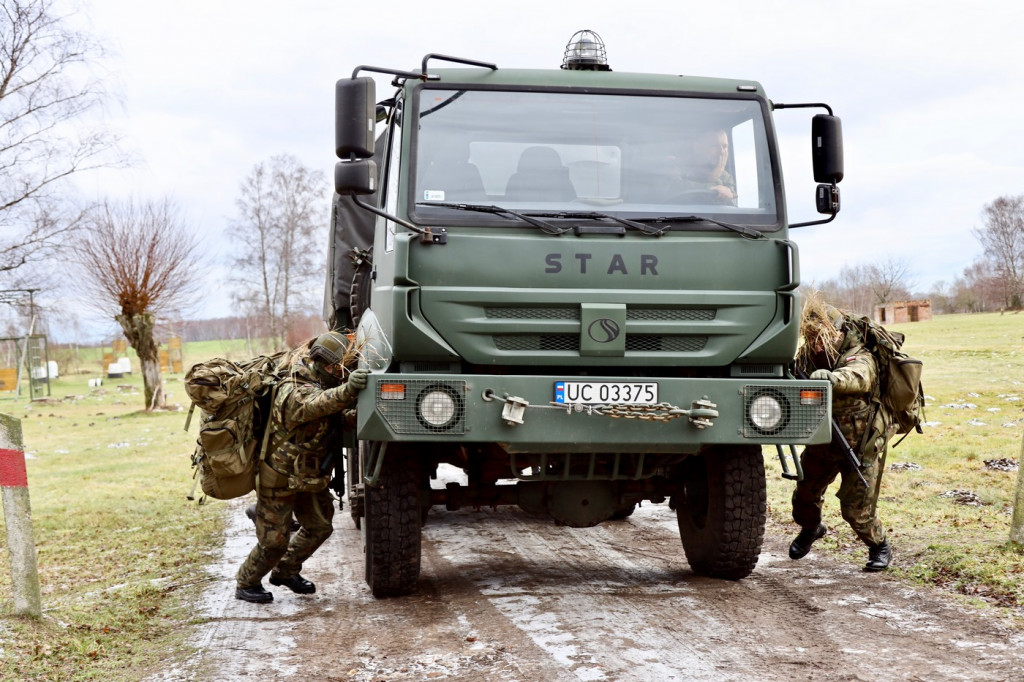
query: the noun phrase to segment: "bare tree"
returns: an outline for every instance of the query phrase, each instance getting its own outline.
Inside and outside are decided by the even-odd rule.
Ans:
[[[105,202],[90,214],[87,231],[83,232],[79,245],[79,253],[85,276],[97,307],[109,314],[119,323],[129,344],[134,348],[141,364],[147,410],[164,407],[166,401],[160,372],[158,347],[153,330],[159,315],[168,313],[184,302],[196,289],[197,281],[194,276],[199,261],[197,240],[183,223],[175,206],[166,200],[138,205],[130,201],[121,203]]]
[[[117,139],[107,131],[89,125],[109,97],[101,80],[90,75],[89,66],[104,53],[102,47],[91,38],[68,27],[64,18],[55,13],[51,0],[0,0],[0,277],[6,278],[14,271],[46,257],[82,224],[83,212],[67,204],[66,179],[79,172],[122,163],[116,148]]]
[[[874,305],[886,304],[901,299],[905,300],[910,297],[909,286],[906,280],[910,272],[909,264],[905,258],[891,258],[879,263],[873,263],[867,266],[865,270],[867,286],[872,294]]]
[[[288,327],[311,292],[310,287],[321,282],[324,245],[323,233],[326,223],[326,181],[322,173],[305,167],[292,155],[279,155],[255,166],[241,185],[241,192],[236,202],[238,217],[229,228],[237,251],[233,258],[235,282],[235,300],[244,312],[256,311],[265,320],[277,348],[285,347]]]
[[[1001,280],[1004,295],[1003,306],[1016,309],[1024,307],[1024,195],[999,197],[984,207],[983,213],[985,221],[984,226],[973,230],[974,234],[982,244],[985,255],[994,270],[995,276]]]
[[[811,288],[818,290],[829,303],[846,310],[865,315],[872,315],[876,305],[910,297],[909,285],[906,281],[910,268],[905,259],[899,258],[871,264],[843,265],[836,278],[820,283],[812,283]]]

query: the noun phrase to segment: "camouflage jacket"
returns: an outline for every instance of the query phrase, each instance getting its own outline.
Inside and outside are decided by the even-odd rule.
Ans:
[[[719,185],[724,186],[735,192],[736,190],[736,181],[728,170],[723,170],[719,176],[714,179],[710,179],[707,169],[688,168],[683,170],[682,177],[682,181],[685,187],[692,189],[709,189]]]
[[[272,406],[270,427],[272,432],[268,449],[267,461],[272,468],[283,474],[311,475],[317,471],[327,451],[331,421],[330,416],[354,405],[355,399],[344,389],[344,385],[325,389],[321,387],[308,358],[300,358],[291,366],[289,375],[279,386]]]
[[[856,448],[868,426],[867,421],[872,418],[873,402],[877,400],[879,391],[878,370],[875,358],[865,347],[859,333],[848,324],[835,361],[831,362],[822,354],[811,354],[800,358],[800,368],[809,375],[817,369],[829,369],[835,374],[837,381],[832,387],[832,413],[849,441]],[[885,430],[882,424],[875,424],[877,430]]]

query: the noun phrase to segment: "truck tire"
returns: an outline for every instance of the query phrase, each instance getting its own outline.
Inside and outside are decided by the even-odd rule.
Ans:
[[[421,558],[421,477],[414,452],[401,444],[391,443],[386,447],[378,485],[365,488],[365,545],[366,579],[373,595],[378,598],[397,596],[409,593],[415,588],[419,578]]]
[[[675,500],[680,536],[688,562],[696,574],[723,579],[738,580],[750,574],[756,565],[762,546],[766,516],[766,484],[763,459],[759,445],[712,448],[704,454],[694,458],[682,481],[683,489]]]
[[[617,521],[625,520],[633,514],[636,508],[636,503],[633,503],[616,510],[608,520]]]

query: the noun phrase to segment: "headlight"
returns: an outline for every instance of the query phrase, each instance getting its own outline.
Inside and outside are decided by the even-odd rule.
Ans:
[[[428,389],[421,393],[417,402],[417,413],[422,422],[429,428],[438,429],[444,429],[453,423],[457,414],[458,403],[455,396],[446,388],[436,387]]]
[[[752,422],[759,431],[767,433],[776,431],[781,425],[784,415],[784,408],[776,396],[769,394],[762,394],[751,401],[749,415]]]

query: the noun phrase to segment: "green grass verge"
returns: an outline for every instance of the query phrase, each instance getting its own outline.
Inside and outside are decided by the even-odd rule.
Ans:
[[[6,550],[0,560],[0,676],[4,679],[65,680],[135,680],[166,665],[167,658],[181,651],[193,617],[189,607],[210,578],[204,569],[220,543],[224,519],[222,503],[200,506],[185,499],[192,483],[189,460],[196,432],[184,433],[185,411],[145,413],[139,375],[108,380],[101,389],[89,389],[87,381],[99,373],[55,379],[48,401],[0,400],[0,410],[22,420],[43,610],[41,619],[13,617],[12,585]],[[186,403],[179,373],[166,378],[171,403]],[[6,547],[5,527],[0,523],[0,537]]]
[[[923,381],[927,397],[925,434],[913,434],[889,452],[877,511],[895,546],[895,559],[891,572],[914,582],[935,585],[999,607],[1006,607],[1024,617],[1024,553],[1008,543],[1018,472],[988,469],[985,460],[1020,459],[1024,426],[1024,314],[942,315],[926,322],[889,326],[907,335],[904,350],[925,362]],[[860,563],[866,561],[866,550],[839,515],[835,483],[826,495],[825,512],[830,534],[815,547]],[[769,501],[771,518],[796,532],[790,516],[793,484],[780,478],[778,461],[772,456],[769,461]],[[943,496],[952,491],[964,491],[973,495]]]

